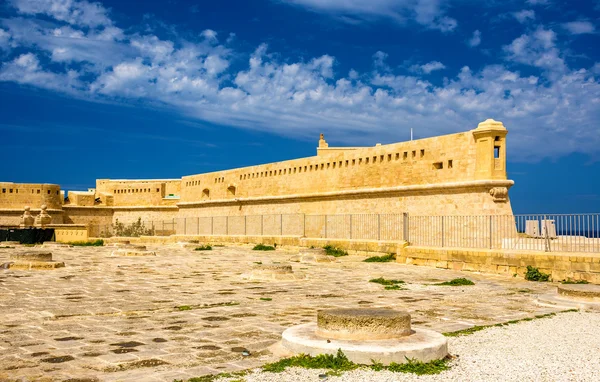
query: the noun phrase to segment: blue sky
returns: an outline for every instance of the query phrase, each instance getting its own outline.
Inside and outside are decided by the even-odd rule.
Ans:
[[[0,171],[2,181],[59,183],[65,190],[93,187],[96,178],[167,178],[313,155],[321,131],[331,145],[369,145],[407,140],[412,127],[417,138],[469,130],[488,117],[503,121],[508,130],[508,176],[516,182],[510,193],[515,213],[600,212],[600,1],[516,0],[360,0],[142,1],[9,0],[0,3],[0,147],[4,165]]]

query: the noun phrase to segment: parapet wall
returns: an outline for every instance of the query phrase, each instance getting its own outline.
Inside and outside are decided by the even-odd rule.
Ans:
[[[181,204],[202,201],[265,197],[283,195],[306,195],[373,188],[380,188],[415,185],[427,185],[474,180],[476,168],[475,158],[476,154],[475,138],[471,132],[463,133],[380,146],[347,150],[334,150],[330,148],[330,152],[312,157],[218,172],[182,177]]]
[[[112,195],[112,206],[151,206],[174,205],[179,201],[179,197],[181,190],[181,179],[161,180],[121,180],[99,179],[96,182],[96,194]]]
[[[59,185],[51,184],[27,184],[7,182],[0,182],[0,209],[13,209],[23,211],[27,205],[33,209],[39,209],[42,205],[46,205],[49,210],[61,210],[63,203]]]
[[[329,147],[322,135],[316,156],[229,170],[188,176],[181,179],[131,180],[98,179],[95,189],[85,192],[70,192],[69,204],[65,206],[65,223],[108,225],[118,219],[125,223],[141,219],[145,221],[157,221],[188,217],[241,216],[279,214],[349,214],[380,213],[422,215],[513,215],[507,191],[514,183],[506,178],[506,130],[500,121],[486,120],[475,129],[462,133],[370,147]],[[59,186],[51,185],[26,185],[28,189],[18,190],[18,194],[27,204],[16,202],[16,187],[12,188],[14,192],[9,198],[4,197],[5,203],[21,210],[26,205],[36,208],[34,197],[43,198],[50,211],[63,209]]]

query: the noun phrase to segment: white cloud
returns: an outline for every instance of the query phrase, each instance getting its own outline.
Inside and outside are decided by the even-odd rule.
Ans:
[[[534,20],[535,18],[535,12],[532,10],[520,10],[522,11],[512,13],[512,14],[515,18],[515,19],[521,23],[525,23],[530,20]]]
[[[566,66],[563,59],[560,55],[558,48],[555,46],[556,34],[551,30],[544,29],[543,27],[540,27],[531,34],[524,34],[516,39],[510,44],[503,48],[508,54],[509,60],[522,64],[538,67],[556,75],[563,74],[566,70]]]
[[[434,71],[445,69],[446,67],[445,65],[438,61],[434,61],[421,65],[414,65],[409,68],[411,71],[415,72],[419,72],[427,74],[429,74]]]
[[[421,136],[430,136],[472,129],[480,121],[491,118],[503,121],[508,128],[512,158],[537,160],[575,152],[597,153],[600,145],[597,123],[600,118],[600,63],[586,69],[568,67],[557,44],[557,36],[553,31],[542,27],[524,34],[504,47],[507,63],[483,66],[479,71],[464,67],[457,71],[451,71],[438,61],[415,65],[412,75],[400,75],[386,63],[387,53],[380,51],[373,55],[373,69],[364,73],[351,69],[346,76],[335,72],[336,58],[326,55],[299,60],[290,60],[269,53],[266,44],[259,45],[246,62],[232,66],[232,57],[241,57],[245,52],[236,52],[215,40],[216,35],[206,34],[198,41],[164,40],[150,34],[129,34],[117,28],[93,30],[75,25],[66,26],[15,18],[2,20],[3,30],[20,51],[36,51],[11,58],[0,67],[0,80],[49,89],[90,100],[111,101],[166,106],[191,118],[218,124],[265,131],[288,136],[311,136],[326,128],[341,142],[358,145],[370,141],[397,141],[405,139],[411,126]],[[426,80],[426,74],[443,69],[446,76],[440,83]],[[526,76],[515,70],[521,65],[529,65]]]
[[[445,6],[448,0],[372,0],[368,1],[360,0],[273,0],[304,7],[316,12],[333,14],[343,21],[354,24],[360,21],[370,21],[382,18],[388,18],[398,23],[403,24],[411,20],[432,29],[437,29],[443,32],[453,31],[457,25],[457,21],[445,14]]]
[[[9,41],[10,43],[10,34],[5,30],[0,28],[0,50],[3,50],[8,51],[10,48]]]
[[[67,93],[75,93],[81,90],[81,84],[78,79],[78,74],[74,71],[68,71],[62,74],[58,74],[50,71],[43,70],[40,64],[38,57],[32,53],[26,53],[17,57],[12,61],[4,63],[0,70],[0,81],[7,81],[49,89],[60,91]]]
[[[43,14],[50,16],[58,20],[66,22],[75,25],[91,27],[106,26],[110,26],[112,23],[108,16],[108,11],[99,3],[91,3],[85,0],[9,0],[13,7],[17,9],[19,13],[28,15]]]
[[[99,70],[118,63],[134,53],[131,47],[109,39],[104,35],[91,31],[87,33],[69,26],[63,26],[59,27],[51,24],[19,18],[13,18],[0,21],[11,35],[11,44],[32,49],[36,48],[50,53],[53,60],[61,62],[85,62]]]
[[[473,33],[472,37],[468,40],[468,45],[472,47],[476,47],[480,45],[481,41],[481,33],[479,30],[475,30]]]
[[[570,34],[590,34],[595,32],[595,25],[588,21],[573,21],[575,22],[570,22],[562,24],[563,28],[567,30]]]

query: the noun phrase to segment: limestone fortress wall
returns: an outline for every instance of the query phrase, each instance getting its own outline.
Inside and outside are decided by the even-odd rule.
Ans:
[[[317,214],[408,213],[412,215],[513,215],[507,191],[514,183],[506,178],[506,130],[500,121],[486,120],[473,130],[461,133],[370,147],[329,147],[322,135],[316,156],[203,174],[185,176],[180,179],[150,180],[120,180],[98,179],[94,190],[69,192],[67,201],[63,206],[59,185],[19,185],[19,194],[0,193],[0,224],[5,224],[8,209],[22,211],[26,204],[35,210],[43,201],[52,210],[62,211],[64,223],[93,225],[110,224],[117,219],[124,222],[137,220],[154,221],[186,217],[255,215],[266,214]],[[40,194],[34,191],[36,186],[40,189]]]

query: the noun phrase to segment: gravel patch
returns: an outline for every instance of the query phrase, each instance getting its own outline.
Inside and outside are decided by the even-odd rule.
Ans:
[[[339,377],[329,376],[324,380],[331,382],[353,382],[376,381],[380,382],[403,381],[553,381],[600,381],[600,314],[592,313],[571,312],[559,314],[553,317],[533,320],[503,327],[494,327],[463,337],[449,338],[449,348],[451,354],[458,357],[451,362],[451,369],[438,375],[420,376],[409,374],[357,370],[345,373]],[[250,382],[272,382],[285,381],[310,382],[322,380],[318,376],[326,371],[320,370],[310,370],[299,368],[290,368],[282,373],[265,373],[257,370],[240,379]]]

